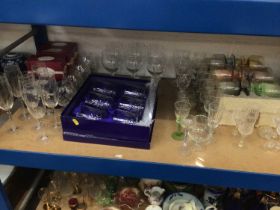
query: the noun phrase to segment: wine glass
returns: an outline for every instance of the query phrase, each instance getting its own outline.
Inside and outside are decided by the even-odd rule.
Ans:
[[[54,77],[53,75],[53,77],[49,77],[47,81],[43,83],[41,83],[42,99],[42,100],[46,107],[50,108],[52,111],[52,112],[54,119],[54,128],[58,128],[58,123],[55,112],[55,108],[58,104],[58,96],[59,92],[58,85]]]
[[[190,104],[189,100],[185,99],[186,100],[180,100],[175,102],[174,105],[175,109],[175,113],[177,129],[176,131],[172,133],[172,138],[175,140],[183,140],[184,138],[184,132],[181,125],[182,124],[182,120],[186,118],[189,114],[191,108],[191,104]]]
[[[11,132],[15,132],[17,128],[13,122],[12,117],[11,109],[12,109],[14,103],[14,99],[11,86],[10,85],[6,77],[2,75],[0,75],[0,109],[7,112],[8,115],[11,123],[11,127],[10,130]]]
[[[102,52],[102,62],[103,66],[107,71],[111,73],[112,76],[115,76],[116,73],[120,67],[121,63],[121,57],[120,48],[120,44],[115,42],[114,42],[105,46],[105,47]]]
[[[177,98],[179,99],[183,99],[187,97],[186,92],[186,91],[190,84],[192,79],[193,78],[191,74],[187,72],[183,73],[180,73],[176,74],[176,82],[178,89],[179,89]]]
[[[218,127],[223,115],[224,109],[224,108],[221,102],[217,101],[212,101],[208,106],[208,125],[210,128],[210,133],[212,138],[214,131],[217,127]]]
[[[145,53],[145,46],[141,43],[136,42],[128,45],[126,51],[125,64],[127,69],[131,74],[133,78],[136,78],[136,74],[141,68],[143,66]]]
[[[147,56],[147,69],[148,71],[151,75],[153,80],[153,84],[156,86],[158,83],[162,74],[163,74],[166,64],[166,57],[164,53],[164,49],[161,46],[157,45],[150,45],[148,49]]]
[[[39,138],[41,141],[47,143],[48,141],[48,137],[45,133],[43,128],[42,127],[41,119],[45,116],[46,112],[46,107],[42,100],[40,86],[38,83],[27,83],[29,84],[25,84],[23,94],[24,92],[25,103],[27,107],[27,109],[33,118],[37,120],[37,125],[38,123],[37,130],[41,131]]]
[[[239,148],[243,148],[244,147],[244,143],[245,137],[252,134],[253,132],[255,123],[259,116],[259,109],[255,107],[243,107],[245,108],[238,109],[234,111],[234,118],[239,134],[240,132],[241,137],[239,142],[238,145]]]
[[[23,120],[27,120],[28,119],[26,110],[24,106],[24,103],[22,97],[22,91],[21,87],[19,83],[19,79],[23,76],[21,71],[18,65],[7,65],[4,69],[4,73],[11,87],[14,97],[18,98],[23,108],[23,112],[22,114]]]

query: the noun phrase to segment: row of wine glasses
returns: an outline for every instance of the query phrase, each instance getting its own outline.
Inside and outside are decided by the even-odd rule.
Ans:
[[[139,42],[131,43],[124,47],[120,43],[115,42],[107,44],[102,52],[101,62],[105,70],[111,73],[112,76],[114,76],[120,68],[123,63],[128,72],[130,72],[133,78],[136,78],[136,73],[146,65],[146,69],[151,75],[155,84],[159,81],[160,77],[164,71],[166,67],[166,56],[163,47],[155,44],[147,46]]]

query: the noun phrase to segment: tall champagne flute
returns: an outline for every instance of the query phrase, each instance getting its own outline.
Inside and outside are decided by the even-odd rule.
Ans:
[[[15,132],[17,128],[14,123],[13,123],[11,110],[13,106],[14,102],[14,100],[12,92],[12,88],[11,88],[9,83],[6,77],[2,75],[0,75],[0,109],[1,109],[7,112],[8,115],[11,123],[11,127],[10,130],[11,132]]]
[[[46,107],[43,102],[42,100],[40,86],[36,83],[27,83],[29,84],[25,84],[24,95],[25,101],[27,108],[27,109],[33,118],[37,120],[38,125],[39,129],[37,130],[41,131],[41,133],[39,137],[39,140],[46,142],[48,141],[48,137],[45,133],[43,128],[42,127],[41,119],[45,116],[46,112]]]
[[[208,106],[208,125],[210,129],[210,133],[211,137],[212,138],[214,131],[217,127],[218,127],[223,115],[224,109],[224,108],[221,102],[217,101],[212,101]]]
[[[58,122],[55,113],[55,108],[58,104],[58,100],[59,90],[58,85],[54,77],[50,77],[47,81],[42,84],[41,83],[42,99],[45,106],[51,109],[54,119],[54,128],[58,128]]]
[[[21,87],[19,83],[19,79],[23,76],[21,71],[20,70],[18,65],[7,65],[4,69],[4,73],[11,87],[14,97],[18,98],[23,108],[23,111],[22,116],[24,120],[26,120],[28,119],[26,110],[24,106],[24,103],[22,97],[22,91]]]

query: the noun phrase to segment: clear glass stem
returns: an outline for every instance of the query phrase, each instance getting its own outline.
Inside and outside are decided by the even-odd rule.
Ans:
[[[54,120],[54,128],[58,128],[58,123],[57,118],[55,112],[55,108],[53,108],[52,111],[53,116]]]
[[[242,134],[239,142],[238,145],[239,148],[243,148],[244,146],[244,144],[245,136],[243,135]]]
[[[11,130],[13,132],[17,131],[15,130],[17,129],[15,124],[14,123],[13,118],[12,120],[12,115],[11,110],[8,110],[7,112],[11,125],[10,131]]]
[[[39,130],[42,128],[41,123],[41,121],[37,119],[37,122],[36,129]]]
[[[178,133],[182,133],[182,126],[180,125],[181,124],[176,121],[176,132]]]
[[[45,132],[44,127],[43,128],[42,123],[40,119],[37,120],[37,121],[40,127],[40,140],[43,142],[47,143],[48,141],[48,137]]]
[[[22,98],[19,99],[21,104],[23,108],[23,119],[26,120],[28,119],[28,113],[25,106],[24,102]]]

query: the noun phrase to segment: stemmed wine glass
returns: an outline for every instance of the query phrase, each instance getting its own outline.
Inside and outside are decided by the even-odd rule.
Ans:
[[[218,127],[223,115],[224,109],[224,108],[221,102],[217,101],[214,101],[210,103],[208,107],[208,125],[210,129],[210,134],[212,138],[214,131],[217,127]]]
[[[184,100],[180,100],[175,102],[174,105],[175,109],[175,113],[177,129],[176,131],[172,133],[172,138],[175,140],[183,140],[185,135],[181,125],[183,120],[184,119],[188,117],[191,107],[190,101],[186,99]]]
[[[189,72],[184,72],[176,74],[176,81],[178,89],[179,89],[177,98],[179,99],[183,99],[187,97],[186,92],[187,89],[190,85],[191,81],[193,77],[192,76]]]
[[[163,74],[164,70],[166,66],[166,57],[164,53],[164,50],[161,46],[157,45],[150,45],[148,49],[147,56],[147,69],[148,71],[151,75],[153,80],[153,84],[156,86],[158,83],[162,74]]]
[[[45,116],[46,112],[46,107],[43,102],[42,100],[40,86],[38,83],[38,80],[37,82],[33,82],[27,83],[24,85],[24,90],[23,92],[24,96],[24,100],[27,107],[27,109],[33,118],[36,119],[38,124],[37,129],[41,131],[41,134],[39,138],[41,141],[46,143],[48,141],[48,137],[45,133],[42,127],[41,119]]]
[[[238,109],[233,112],[234,116],[233,117],[235,121],[237,129],[241,136],[241,137],[237,147],[242,148],[244,147],[244,143],[245,137],[253,133],[254,126],[259,116],[259,109],[255,107],[246,107],[244,108]]]
[[[22,97],[22,91],[21,87],[19,83],[19,80],[23,75],[18,66],[19,65],[7,65],[4,69],[4,73],[11,87],[12,91],[14,97],[19,98],[20,101],[23,108],[23,111],[22,116],[24,120],[26,120],[28,119],[26,110],[24,106],[24,103]]]
[[[141,43],[136,42],[128,45],[126,50],[125,57],[125,63],[127,70],[131,73],[133,78],[136,78],[136,73],[140,70],[144,63],[145,51],[145,45]]]
[[[54,77],[54,76],[50,77],[49,76],[48,80],[43,83],[41,83],[42,99],[42,100],[46,107],[50,108],[52,111],[52,112],[54,119],[54,128],[58,128],[58,124],[57,119],[55,113],[55,108],[58,104],[58,96],[59,92],[58,85]]]
[[[12,89],[6,77],[2,75],[0,75],[0,109],[1,109],[7,112],[8,115],[11,123],[11,127],[10,130],[11,132],[15,132],[17,128],[14,123],[13,123],[11,110],[13,106],[14,102],[13,94],[12,93]]]
[[[105,47],[102,52],[102,62],[103,66],[107,71],[111,73],[112,76],[115,76],[116,73],[120,67],[121,63],[121,57],[120,48],[120,44],[115,42],[114,42],[105,46]]]

